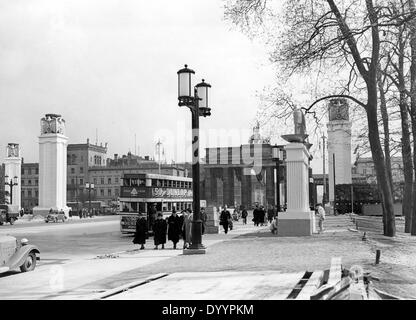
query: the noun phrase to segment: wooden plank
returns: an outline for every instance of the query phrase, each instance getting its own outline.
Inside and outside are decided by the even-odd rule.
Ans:
[[[341,273],[341,257],[334,257],[332,258],[331,259],[331,264],[328,281],[327,284],[330,285],[334,285],[340,282],[342,274]]]
[[[363,280],[361,280],[357,283],[351,283],[350,288],[350,299],[348,300],[368,300],[368,296],[365,288]]]
[[[315,271],[309,279],[296,298],[296,300],[310,300],[311,295],[312,295],[320,285],[323,278],[324,272],[322,271]]]

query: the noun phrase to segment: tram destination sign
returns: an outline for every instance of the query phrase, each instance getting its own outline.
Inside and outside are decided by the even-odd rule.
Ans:
[[[152,197],[157,198],[191,198],[193,195],[192,190],[188,189],[172,188],[152,188]]]
[[[174,188],[167,188],[163,187],[159,188],[155,187],[134,187],[122,186],[121,189],[121,197],[126,198],[192,198],[193,195],[192,190],[188,189]]]

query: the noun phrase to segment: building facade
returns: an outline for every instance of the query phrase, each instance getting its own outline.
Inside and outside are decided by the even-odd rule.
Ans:
[[[203,164],[203,168],[204,172],[203,177],[202,199],[207,201],[207,206],[221,206],[226,205],[231,206],[242,205],[248,209],[257,204],[266,206],[271,205],[276,205],[276,162],[272,157],[272,147],[267,139],[261,138],[258,124],[253,130],[253,135],[249,138],[249,143],[238,147],[230,147],[208,148],[206,150],[205,164]],[[280,185],[280,205],[284,205],[286,201],[285,190],[285,173],[284,164],[281,164],[279,169]],[[284,146],[279,146],[282,150]]]

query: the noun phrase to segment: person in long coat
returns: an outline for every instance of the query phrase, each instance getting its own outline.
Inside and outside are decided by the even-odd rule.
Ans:
[[[183,247],[184,249],[188,247],[191,243],[191,232],[192,218],[192,214],[191,210],[187,209],[187,210],[184,214],[184,219],[182,227],[184,243]]]
[[[225,234],[227,234],[228,233],[228,229],[231,221],[231,215],[229,211],[227,210],[227,206],[225,205],[223,210],[222,211],[220,215],[220,224],[223,226]]]
[[[162,249],[164,249],[164,245],[166,242],[167,227],[167,223],[165,219],[163,219],[163,214],[159,213],[153,225],[154,240],[155,248],[153,249],[157,250],[158,249],[158,245],[162,245]]]
[[[176,213],[176,209],[173,209],[171,214],[168,219],[168,240],[172,241],[173,243],[173,249],[176,249],[176,246],[179,241],[180,235],[182,231],[181,229],[182,227],[182,222],[180,218]]]
[[[135,244],[141,244],[140,250],[141,248],[141,250],[145,249],[144,245],[146,241],[147,233],[148,229],[147,228],[147,222],[143,214],[139,213],[139,216],[136,222],[136,229],[135,236],[133,240],[134,245]]]

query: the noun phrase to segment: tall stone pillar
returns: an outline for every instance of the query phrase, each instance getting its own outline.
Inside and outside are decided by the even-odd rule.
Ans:
[[[306,147],[303,143],[290,143],[285,146],[286,154],[287,186],[287,211],[278,213],[278,236],[309,236],[313,233],[315,221],[314,216],[314,212],[310,210],[309,205],[309,153]]]
[[[19,212],[21,208],[21,164],[22,160],[20,156],[20,152],[19,145],[15,143],[9,143],[6,150],[6,158],[4,159],[5,167],[5,179],[8,184],[11,180],[14,185],[12,186],[13,190],[10,190],[10,185],[5,185],[5,190],[9,195],[9,203],[11,207],[12,212]],[[12,201],[10,204],[10,194],[12,194]]]
[[[352,184],[351,161],[351,129],[352,125],[349,119],[349,107],[346,99],[336,98],[329,101],[329,121],[327,125],[328,137],[328,158],[329,180],[329,199],[332,210],[335,200],[335,186],[341,184]]]
[[[66,204],[67,190],[67,149],[68,137],[65,136],[65,121],[60,115],[52,114],[47,114],[41,121],[41,133],[39,137],[39,205],[33,209],[34,215],[47,215],[50,209],[59,211],[62,209],[68,216],[69,209]]]

